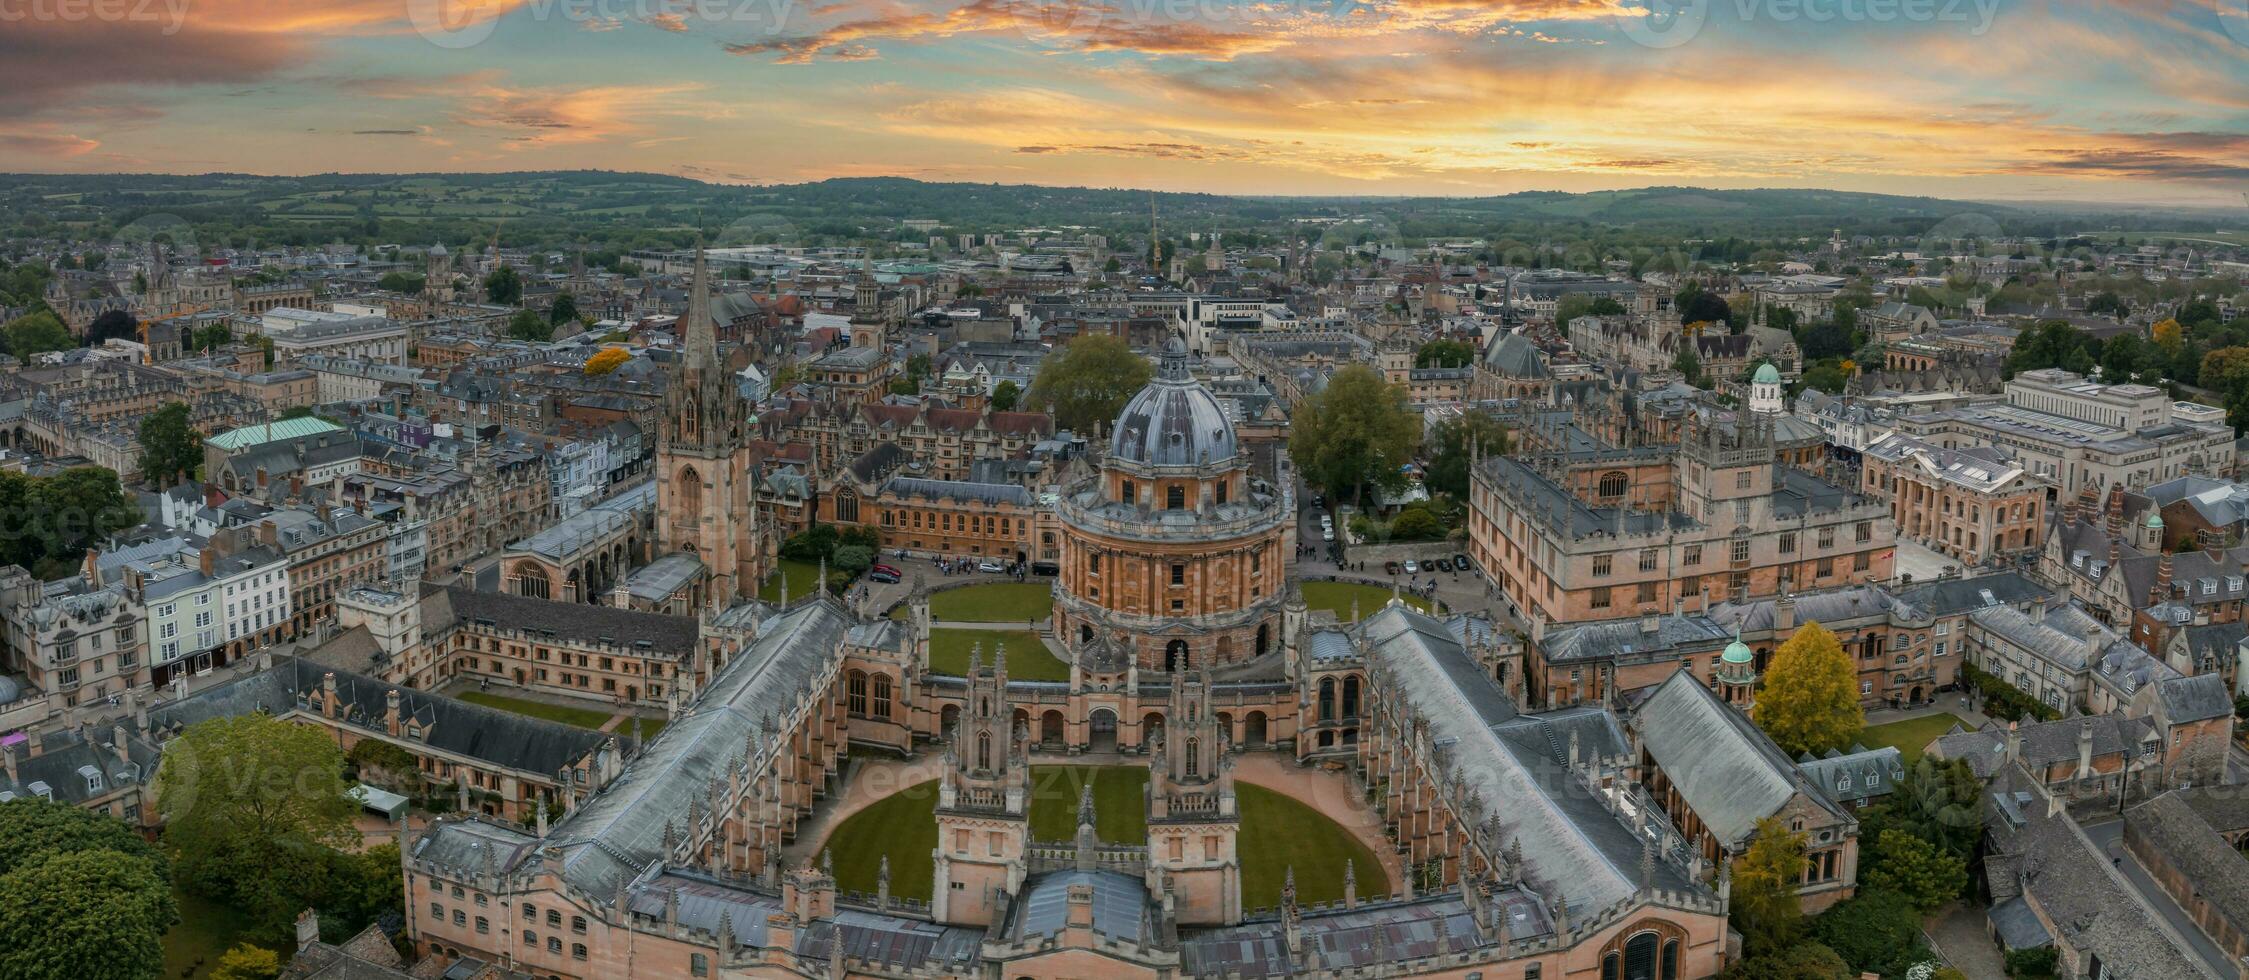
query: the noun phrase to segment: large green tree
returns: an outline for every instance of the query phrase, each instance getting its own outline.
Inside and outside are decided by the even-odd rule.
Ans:
[[[1416,352],[1415,366],[1421,368],[1452,368],[1465,367],[1473,361],[1477,350],[1474,346],[1463,341],[1437,340],[1422,345]]]
[[[1031,409],[1053,413],[1057,427],[1091,437],[1112,424],[1126,402],[1146,385],[1153,372],[1152,366],[1120,338],[1094,335],[1078,337],[1044,358],[1026,398]]]
[[[557,327],[578,319],[578,309],[574,297],[568,293],[558,293],[550,307],[548,319]]]
[[[1905,977],[1910,968],[1931,958],[1921,933],[1922,913],[1906,895],[1863,884],[1857,896],[1833,907],[1812,923],[1813,937],[1839,954],[1855,970],[1887,977]]]
[[[1758,821],[1751,843],[1734,865],[1731,900],[1734,923],[1744,937],[1745,952],[1751,956],[1771,955],[1793,946],[1804,937],[1806,927],[1796,889],[1809,862],[1803,834],[1793,832],[1776,816]]]
[[[1487,414],[1471,409],[1458,416],[1439,423],[1432,434],[1434,445],[1425,478],[1429,490],[1463,499],[1467,497],[1471,477],[1469,466],[1472,446],[1483,456],[1502,455],[1512,451],[1513,436],[1506,426]]]
[[[1757,724],[1790,756],[1847,747],[1864,727],[1864,713],[1859,703],[1856,670],[1834,634],[1816,622],[1804,623],[1773,655],[1752,709]]]
[[[1019,385],[1011,379],[1003,379],[993,389],[990,400],[991,410],[999,412],[1013,411],[1021,400],[1023,393]]]
[[[502,266],[486,276],[484,283],[487,301],[492,303],[504,305],[513,305],[520,301],[522,294],[522,284],[521,277],[512,266]]]
[[[1867,885],[1896,892],[1903,896],[1922,912],[1931,912],[1962,893],[1967,883],[1965,862],[1931,841],[1903,830],[1889,829],[1881,832],[1863,879]]]
[[[356,840],[352,822],[358,808],[345,794],[343,753],[322,728],[293,724],[260,713],[197,722],[168,745],[158,783],[158,808],[166,823],[165,843],[183,885],[242,910],[267,931],[282,931],[305,907],[314,907],[331,888],[337,871],[336,849]]]
[[[417,294],[423,291],[426,286],[426,277],[411,274],[400,271],[392,271],[382,276],[378,282],[378,288],[387,291],[409,294]]]
[[[1288,448],[1292,460],[1308,479],[1340,498],[1345,492],[1360,500],[1369,484],[1396,491],[1407,483],[1403,467],[1412,462],[1421,447],[1421,417],[1409,407],[1403,387],[1389,384],[1372,367],[1352,364],[1332,374],[1325,388],[1295,405]]]
[[[0,339],[5,341],[6,352],[22,361],[27,361],[35,354],[52,351],[67,350],[78,345],[60,319],[51,312],[42,310],[20,316],[0,327]]]
[[[534,310],[523,310],[516,313],[509,322],[506,334],[510,339],[543,343],[552,339],[554,324]]]
[[[201,436],[191,427],[189,406],[181,402],[170,402],[143,418],[138,429],[138,439],[141,450],[140,466],[144,479],[154,487],[167,487],[194,474],[202,459]]]
[[[178,918],[163,856],[139,834],[115,818],[40,799],[22,798],[0,804],[0,976],[30,980],[77,980],[81,978],[155,978],[162,967],[161,935]]]
[[[2093,368],[2100,345],[2097,339],[2063,321],[2056,320],[2043,323],[2018,337],[2012,350],[2004,365],[2004,372],[2009,378],[2025,371],[2056,367],[2082,374],[2087,373]]]

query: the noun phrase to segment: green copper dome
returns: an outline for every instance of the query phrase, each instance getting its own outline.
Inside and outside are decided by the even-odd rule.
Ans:
[[[1735,640],[1725,648],[1722,654],[1723,661],[1727,663],[1738,664],[1752,663],[1754,659],[1753,651],[1746,644],[1742,642],[1737,631]]]
[[[2151,509],[2145,522],[2145,528],[2153,530],[2159,530],[2163,528],[2164,524],[2158,512]]]
[[[1778,383],[1782,380],[1780,374],[1771,362],[1760,366],[1754,374],[1753,379],[1754,383]]]

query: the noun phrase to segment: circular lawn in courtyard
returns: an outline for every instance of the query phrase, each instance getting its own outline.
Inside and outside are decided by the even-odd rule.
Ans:
[[[1278,906],[1286,869],[1294,866],[1299,900],[1308,903],[1341,899],[1346,861],[1354,864],[1358,895],[1367,899],[1386,895],[1391,888],[1380,861],[1353,834],[1312,807],[1276,790],[1237,781],[1235,787],[1243,822],[1237,845],[1241,860],[1245,909]],[[875,892],[882,859],[889,858],[892,895],[926,901],[932,890],[932,853],[938,844],[933,812],[940,784],[934,780],[913,785],[846,818],[827,839],[839,888],[850,891]],[[1105,842],[1146,842],[1146,767],[1050,765],[1032,767],[1031,834],[1035,840],[1074,841],[1079,795],[1088,784],[1093,788],[1097,832]]]
[[[1309,610],[1330,610],[1339,621],[1350,622],[1353,602],[1357,603],[1361,617],[1372,615],[1385,606],[1392,596],[1391,589],[1379,586],[1344,582],[1322,581],[1307,581],[1300,585]],[[1429,601],[1410,594],[1400,595],[1405,603],[1425,612],[1430,609]]]

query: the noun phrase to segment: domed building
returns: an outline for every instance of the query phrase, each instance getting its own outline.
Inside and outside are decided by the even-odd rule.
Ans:
[[[1060,501],[1061,571],[1055,586],[1054,629],[1073,652],[1100,644],[1131,653],[1131,661],[1145,669],[1173,670],[1244,662],[1279,650],[1294,505],[1291,492],[1256,475],[1221,401],[1190,374],[1185,343],[1176,337],[1165,346],[1156,375],[1124,408],[1114,425],[1106,454],[1095,476],[1065,488]]]

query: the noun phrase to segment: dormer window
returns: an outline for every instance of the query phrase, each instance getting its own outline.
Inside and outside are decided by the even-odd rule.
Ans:
[[[104,786],[102,774],[96,767],[90,765],[80,767],[78,772],[85,781],[88,794],[97,794],[103,792]]]

